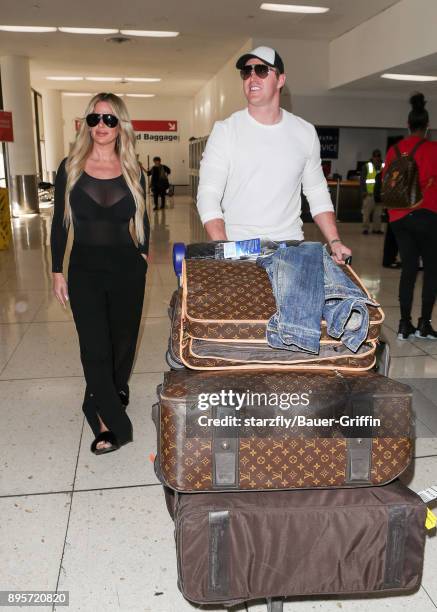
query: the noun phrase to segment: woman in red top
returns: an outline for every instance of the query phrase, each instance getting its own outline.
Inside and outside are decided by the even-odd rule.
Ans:
[[[402,267],[399,289],[399,296],[401,316],[398,333],[398,339],[406,339],[413,335],[422,338],[437,339],[437,332],[431,327],[431,317],[437,291],[437,143],[425,140],[417,150],[414,156],[418,169],[420,186],[423,196],[421,203],[413,209],[389,209],[389,221],[398,244]],[[417,143],[425,139],[429,124],[429,116],[425,106],[426,102],[423,94],[417,93],[410,98],[411,109],[408,118],[410,135],[398,143],[401,154],[410,153]],[[416,330],[411,321],[411,314],[419,257],[422,258],[424,272],[423,281],[421,314]],[[383,175],[396,156],[395,148],[391,147],[387,154]]]

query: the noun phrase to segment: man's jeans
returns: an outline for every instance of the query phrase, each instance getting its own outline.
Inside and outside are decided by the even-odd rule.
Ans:
[[[258,258],[257,264],[265,268],[269,276],[276,301],[277,311],[270,319],[267,326],[267,342],[274,348],[281,348],[293,351],[304,350],[315,354],[319,352],[322,318],[326,321],[328,334],[334,338],[340,338],[347,348],[355,353],[367,337],[369,322],[369,317],[366,304],[378,305],[363,293],[332,259],[321,243],[304,242],[298,246],[278,249],[275,253],[266,257]]]

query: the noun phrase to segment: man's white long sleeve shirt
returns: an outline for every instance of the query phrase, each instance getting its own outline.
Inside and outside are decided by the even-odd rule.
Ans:
[[[321,165],[319,140],[314,126],[300,118],[282,109],[281,121],[272,125],[265,125],[257,122],[246,109],[235,113],[225,120],[216,122],[210,135],[201,161],[197,205],[202,223],[215,219],[224,219],[227,237],[231,240],[249,239],[258,237],[275,240],[301,240],[303,236],[301,218],[301,187],[308,200],[312,217],[320,213],[334,210]]]

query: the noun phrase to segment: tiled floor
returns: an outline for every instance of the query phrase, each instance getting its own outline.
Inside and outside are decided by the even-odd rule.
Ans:
[[[156,387],[167,367],[164,359],[169,329],[167,306],[176,283],[171,264],[171,244],[176,241],[194,242],[204,237],[196,214],[187,197],[179,196],[167,211],[152,213],[151,266],[149,270],[140,341],[131,386],[130,414],[134,425],[135,441],[118,452],[97,458],[88,451],[92,436],[84,422],[80,406],[84,386],[77,339],[70,311],[61,309],[51,294],[49,245],[50,210],[36,217],[14,220],[14,246],[0,254],[0,446],[1,450],[0,485],[1,544],[0,551],[0,590],[69,590],[71,611],[95,612],[116,610],[139,612],[182,612],[196,609],[178,592],[172,523],[166,510],[161,487],[157,482],[149,456],[155,449],[155,435],[150,415]],[[398,321],[397,298],[398,271],[380,268],[382,237],[361,235],[359,225],[341,224],[343,240],[354,248],[354,266],[386,311],[384,332],[393,352],[391,375],[414,386],[417,436],[415,468],[403,477],[415,491],[437,483],[437,342],[427,341],[398,342],[395,334]],[[313,610],[357,612],[400,611],[425,612],[437,609],[437,537],[427,537],[425,567],[422,586],[414,595],[395,597],[289,600],[285,605],[285,612]],[[261,601],[238,609],[256,612],[267,609]],[[305,229],[308,239],[318,238],[315,226],[309,224]]]

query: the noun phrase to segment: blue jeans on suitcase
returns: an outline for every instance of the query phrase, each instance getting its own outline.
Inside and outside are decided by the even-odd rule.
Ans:
[[[326,320],[328,334],[335,338],[340,338],[347,348],[356,352],[367,337],[369,320],[366,304],[376,305],[342,270],[332,259],[321,243],[304,242],[297,246],[281,248],[271,255],[258,258],[257,264],[266,269],[270,279],[278,310],[270,319],[267,326],[267,340],[270,346],[294,351],[303,350],[315,354],[319,352],[322,319]]]

